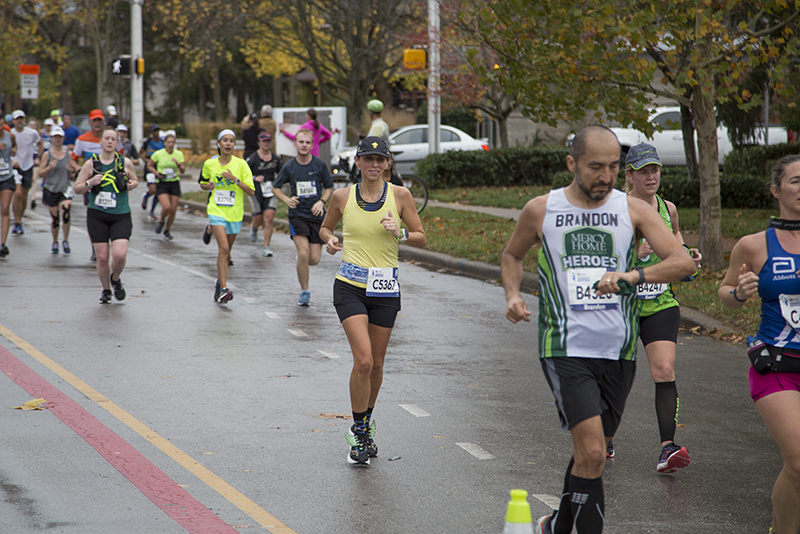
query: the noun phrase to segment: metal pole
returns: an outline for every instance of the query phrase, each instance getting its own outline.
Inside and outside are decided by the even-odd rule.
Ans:
[[[765,139],[764,144],[769,146],[769,115],[770,99],[769,82],[769,78],[765,83],[765,94],[764,117],[764,125]]]
[[[430,71],[428,81],[428,131],[429,153],[441,153],[440,138],[441,110],[440,85],[440,41],[439,0],[428,0],[428,9],[429,23],[428,27],[429,47],[429,65]]]
[[[143,76],[133,72],[131,76],[131,111],[130,138],[135,147],[140,147],[144,136],[143,132],[144,118],[144,89]],[[138,58],[143,57],[142,28],[142,5],[144,0],[131,0],[131,62],[134,63]]]

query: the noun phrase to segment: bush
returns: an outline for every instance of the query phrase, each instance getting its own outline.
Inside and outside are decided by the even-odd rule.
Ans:
[[[568,148],[558,148],[522,147],[518,148],[494,149],[487,151],[450,151],[439,154],[431,154],[416,164],[416,168],[418,176],[432,189],[446,189],[460,187],[532,185],[547,185],[551,183],[551,175],[564,169]]]
[[[766,178],[775,162],[784,156],[800,153],[800,144],[792,143],[785,143],[767,146],[747,146],[735,148],[725,159],[723,163],[723,172],[727,175],[748,175]]]

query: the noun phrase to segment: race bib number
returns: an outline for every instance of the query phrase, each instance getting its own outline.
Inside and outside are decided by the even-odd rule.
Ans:
[[[369,268],[367,280],[366,296],[371,297],[399,297],[398,268],[374,268]]]
[[[116,208],[117,204],[116,193],[107,191],[102,191],[95,197],[95,205],[100,208],[107,209],[111,209]]]
[[[8,161],[2,160],[0,160],[0,174],[8,174],[9,170],[11,169],[11,165]]]
[[[637,298],[644,300],[652,300],[657,298],[668,289],[669,285],[665,283],[657,284],[652,284],[645,283],[637,285]]]
[[[781,294],[779,298],[781,313],[786,322],[795,330],[800,332],[800,295],[789,295]]]
[[[166,168],[162,170],[162,174],[164,174],[165,178],[166,179],[170,179],[174,177],[176,173],[174,168]]]
[[[297,196],[301,198],[309,198],[317,196],[317,191],[316,182],[310,181],[305,181],[303,182],[297,182],[296,187],[297,192]]]
[[[214,195],[214,201],[217,206],[226,207],[231,207],[235,205],[235,191],[225,190],[215,190]]]
[[[589,268],[587,269],[571,269],[567,271],[568,293],[570,306],[572,310],[581,311],[594,311],[599,310],[614,309],[618,307],[621,297],[617,294],[596,295],[595,290],[591,287],[604,276],[609,272],[605,269],[601,268]]]
[[[272,181],[264,181],[259,184],[260,185],[262,197],[268,198],[273,196],[272,187]]]

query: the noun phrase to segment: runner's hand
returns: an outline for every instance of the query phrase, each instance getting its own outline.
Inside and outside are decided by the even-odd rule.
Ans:
[[[528,308],[526,304],[522,298],[519,296],[508,301],[507,307],[505,315],[508,320],[515,324],[516,324],[520,321],[530,322],[530,317],[532,313]]]
[[[330,255],[334,255],[343,249],[339,246],[339,240],[335,235],[330,238],[326,244],[326,250]]]

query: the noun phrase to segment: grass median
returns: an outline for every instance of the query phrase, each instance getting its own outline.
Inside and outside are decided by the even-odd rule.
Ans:
[[[429,206],[420,214],[428,240],[427,249],[465,259],[499,265],[501,253],[515,227],[516,221],[479,213]],[[746,305],[736,311],[721,307],[717,293],[724,271],[701,271],[699,277],[691,283],[679,283],[672,285],[680,302],[684,305],[702,312],[721,321],[740,336],[754,333],[759,323],[760,301],[756,298],[750,299]],[[446,202],[456,202],[474,205],[521,209],[530,198],[546,193],[551,188],[539,186],[523,187],[467,188],[431,191],[430,198]],[[722,209],[722,231],[725,238],[735,239],[766,229],[770,216],[775,215],[775,210],[741,209]],[[697,233],[699,226],[699,208],[679,208],[680,226],[688,241],[692,233]],[[531,273],[537,270],[538,247],[527,254],[523,268]],[[185,198],[204,202],[208,196],[205,192],[186,193]],[[286,206],[280,202],[276,216],[284,219],[287,215]]]

